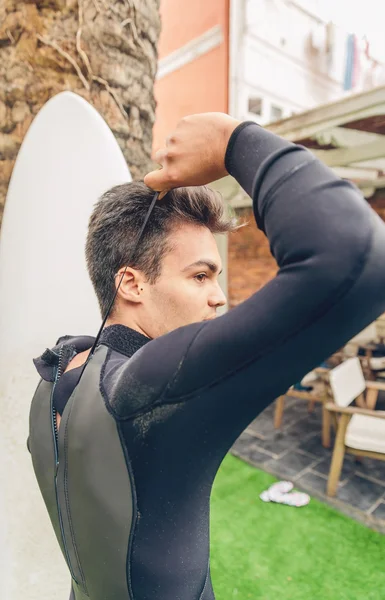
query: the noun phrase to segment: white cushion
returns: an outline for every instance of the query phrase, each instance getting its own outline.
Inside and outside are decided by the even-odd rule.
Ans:
[[[366,383],[362,371],[359,359],[356,356],[343,362],[335,368],[331,370],[329,377],[331,387],[335,403],[340,406],[347,406],[350,404],[363,393],[366,388]]]
[[[385,357],[374,357],[370,359],[370,367],[374,370],[385,370]]]
[[[356,449],[370,451],[385,454],[385,419],[378,418],[370,416],[355,414],[351,419],[348,426],[345,439],[345,445],[351,448]]]

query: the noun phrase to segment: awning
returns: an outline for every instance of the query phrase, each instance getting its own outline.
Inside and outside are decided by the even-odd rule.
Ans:
[[[338,101],[326,104],[282,120],[269,124],[266,128],[286,139],[305,146],[343,178],[353,181],[362,191],[366,198],[371,198],[377,189],[385,188],[385,85],[363,93],[346,96]],[[231,177],[227,177],[214,184],[234,208],[250,206],[251,201]]]

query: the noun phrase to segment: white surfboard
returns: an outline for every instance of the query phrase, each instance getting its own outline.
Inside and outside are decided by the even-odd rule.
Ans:
[[[31,360],[63,335],[96,335],[101,322],[96,298],[87,274],[84,253],[87,225],[93,204],[108,188],[131,180],[130,172],[117,142],[108,126],[96,110],[82,98],[70,92],[63,92],[51,99],[36,116],[21,146],[9,186],[0,237],[0,554],[0,599],[5,600],[67,600],[69,595],[69,576],[52,531],[32,470],[26,444],[30,401],[38,379]]]

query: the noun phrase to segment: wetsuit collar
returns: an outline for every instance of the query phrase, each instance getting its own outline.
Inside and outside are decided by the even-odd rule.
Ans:
[[[150,338],[130,328],[120,324],[117,324],[106,327],[102,332],[98,344],[102,344],[107,346],[120,353],[130,357],[145,344],[150,341]]]
[[[33,360],[36,368],[42,378],[48,381],[54,381],[57,367],[60,359],[62,369],[65,369],[67,365],[74,355],[89,349],[93,345],[95,338],[90,336],[72,336],[68,335],[59,338],[55,346],[51,349],[47,348],[41,356]],[[130,357],[151,339],[130,328],[120,324],[107,326],[102,332],[98,341],[98,345],[103,344],[124,355]]]

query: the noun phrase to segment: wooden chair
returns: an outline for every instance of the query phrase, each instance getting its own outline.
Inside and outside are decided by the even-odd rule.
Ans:
[[[351,355],[357,355],[359,347],[366,353],[359,357],[364,375],[367,380],[375,380],[379,376],[383,376],[385,369],[385,357],[377,357],[372,355],[378,343],[384,341],[384,314],[382,316],[352,338],[347,345],[349,348]]]
[[[309,402],[308,409],[310,413],[312,411],[316,402],[322,403],[322,445],[328,449],[331,444],[331,437],[330,433],[331,427],[331,413],[325,408],[326,404],[330,399],[324,377],[329,371],[328,369],[319,367],[307,375],[301,382],[304,385],[310,384],[314,389],[310,391],[305,391],[297,390],[292,387],[283,395],[277,399],[274,417],[274,426],[276,429],[281,428],[283,419],[285,404],[285,397],[291,397]]]
[[[360,457],[369,457],[385,461],[385,411],[374,411],[380,389],[385,391],[385,384],[381,382],[365,381],[359,359],[355,357],[349,359],[330,371],[329,376],[330,389],[334,402],[329,402],[324,406],[329,413],[339,415],[337,432],[327,487],[327,496],[335,496],[342,468],[345,452]],[[349,406],[354,400],[358,401],[359,406]],[[363,398],[366,391],[366,399]]]

